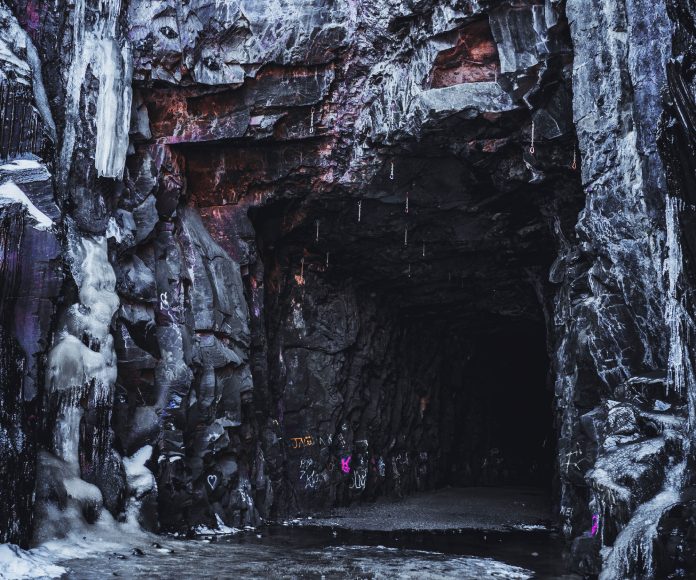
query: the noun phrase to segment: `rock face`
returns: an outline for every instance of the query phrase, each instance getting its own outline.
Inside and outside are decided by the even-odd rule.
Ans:
[[[84,0],[71,4],[10,0],[1,10],[0,251],[2,322],[1,460],[27,491],[36,480],[36,495],[0,488],[3,541],[29,542],[34,514],[42,521],[35,540],[68,533],[99,518],[134,519],[149,529],[184,531],[223,523],[235,526],[448,484],[484,485],[553,483],[575,570],[608,578],[653,575],[670,566],[664,554],[680,549],[660,521],[686,543],[694,526],[672,524],[676,513],[689,513],[695,398],[691,341],[693,128],[692,19],[687,1],[591,0],[365,2]]]

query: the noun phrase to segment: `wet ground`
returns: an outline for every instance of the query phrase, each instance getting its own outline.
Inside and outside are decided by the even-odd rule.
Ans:
[[[562,557],[563,541],[553,529],[537,529],[545,512],[546,499],[536,495],[502,493],[495,497],[485,492],[445,490],[396,502],[388,502],[335,511],[330,518],[316,518],[266,526],[229,536],[211,536],[185,541],[166,537],[155,538],[155,543],[124,545],[124,549],[60,563],[69,570],[65,578],[86,579],[117,577],[138,579],[241,578],[403,578],[449,578],[480,580],[538,578],[548,580],[574,577],[565,575]],[[489,506],[490,529],[472,529],[472,525],[484,523],[485,506]],[[460,528],[455,524],[461,518],[471,525]],[[478,510],[479,516],[473,517],[471,509]]]
[[[411,529],[426,530],[475,529],[506,530],[512,527],[552,527],[552,518],[549,494],[537,488],[511,487],[482,487],[454,488],[450,487],[430,492],[415,494],[400,500],[382,500],[373,504],[352,505],[348,507],[335,509],[326,516],[309,520],[310,524],[358,530],[376,530],[387,531]]]

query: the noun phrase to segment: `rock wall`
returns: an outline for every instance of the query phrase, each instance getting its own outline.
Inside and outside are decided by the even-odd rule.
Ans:
[[[695,395],[691,355],[692,155],[691,20],[688,1],[574,0],[363,2],[83,0],[66,5],[40,0],[11,0],[0,15],[0,115],[0,256],[3,320],[0,326],[2,459],[24,490],[36,479],[36,499],[2,488],[2,540],[28,543],[34,513],[40,520],[38,540],[85,527],[97,519],[134,520],[151,529],[187,531],[200,526],[245,525],[384,495],[398,495],[447,483],[494,484],[552,478],[575,569],[611,578],[653,574],[668,561],[653,549],[668,544],[657,523],[688,490]],[[502,388],[497,406],[480,393]]]

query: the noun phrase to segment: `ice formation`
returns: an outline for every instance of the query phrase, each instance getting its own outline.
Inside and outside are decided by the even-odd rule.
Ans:
[[[81,121],[80,100],[88,66],[99,79],[100,84],[97,102],[95,160],[95,166],[100,177],[121,178],[129,142],[128,135],[130,120],[132,93],[131,81],[132,69],[130,50],[127,44],[119,39],[117,32],[121,4],[120,0],[105,0],[96,19],[87,19],[85,0],[76,0],[73,15],[73,51],[66,90],[67,101],[66,124],[61,155],[62,164],[61,168],[62,176],[66,181],[70,170],[77,132],[77,127]]]

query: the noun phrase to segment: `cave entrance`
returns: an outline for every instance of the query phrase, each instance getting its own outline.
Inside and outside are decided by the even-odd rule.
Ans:
[[[549,369],[544,323],[534,320],[503,320],[491,322],[485,332],[475,334],[467,340],[462,357],[453,364],[448,374],[452,379],[444,386],[442,395],[449,430],[444,460],[446,466],[445,483],[456,486],[530,486],[550,488],[553,477],[553,449],[555,444],[552,409],[552,392],[548,385]]]

